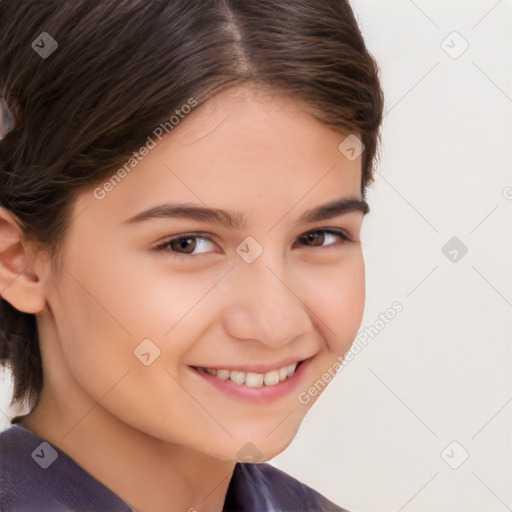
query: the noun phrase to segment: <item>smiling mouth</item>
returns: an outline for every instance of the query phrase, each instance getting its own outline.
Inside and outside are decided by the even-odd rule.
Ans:
[[[294,375],[297,369],[304,361],[299,361],[278,369],[263,373],[236,371],[232,371],[225,369],[217,369],[201,367],[192,367],[196,370],[216,377],[222,380],[229,380],[241,386],[252,387],[263,387],[274,386],[286,380]]]

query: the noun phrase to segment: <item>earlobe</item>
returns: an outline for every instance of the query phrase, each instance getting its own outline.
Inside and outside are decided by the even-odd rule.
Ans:
[[[21,229],[12,213],[0,206],[0,295],[14,307],[22,312],[36,314],[43,310],[46,302],[39,276],[31,267],[31,261],[29,249],[29,243],[25,240]]]

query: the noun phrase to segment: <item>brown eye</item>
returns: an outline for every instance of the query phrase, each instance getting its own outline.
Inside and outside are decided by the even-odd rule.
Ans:
[[[319,230],[312,231],[301,236],[298,239],[302,244],[308,247],[324,247],[333,245],[341,245],[351,241],[349,236],[342,231],[330,229],[321,229]],[[340,242],[336,244],[336,239]]]
[[[198,255],[211,252],[217,252],[215,244],[210,238],[193,234],[187,234],[183,235],[177,236],[168,239],[156,247],[154,250],[174,256],[179,257],[195,256]]]
[[[188,254],[193,253],[196,246],[196,242],[194,237],[180,237],[182,238],[177,238],[168,242],[168,246],[174,251],[178,252],[182,252]]]
[[[308,234],[301,237],[300,236],[300,240],[307,245],[314,246],[319,246],[323,245],[324,240],[325,236],[322,232],[313,232]]]

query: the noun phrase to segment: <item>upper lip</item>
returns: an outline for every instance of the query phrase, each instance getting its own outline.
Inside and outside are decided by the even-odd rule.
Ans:
[[[246,373],[250,372],[257,373],[267,373],[290,365],[294,363],[300,363],[314,356],[303,358],[292,357],[285,359],[278,363],[267,364],[263,363],[252,363],[245,365],[232,365],[221,363],[218,365],[213,364],[203,365],[195,365],[194,368],[207,368],[220,370],[220,369],[232,371],[238,371]]]

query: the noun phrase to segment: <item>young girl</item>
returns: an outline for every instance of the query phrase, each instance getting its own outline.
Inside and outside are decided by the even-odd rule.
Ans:
[[[344,510],[304,484],[264,462],[282,452],[293,440],[305,415],[338,369],[360,326],[364,307],[364,262],[359,234],[367,206],[364,193],[372,178],[383,103],[376,64],[366,48],[349,4],[342,0],[185,0],[46,0],[42,2],[3,0],[0,4],[0,361],[13,373],[13,406],[26,408],[0,436],[0,511],[103,511],[107,512],[329,511]]]

